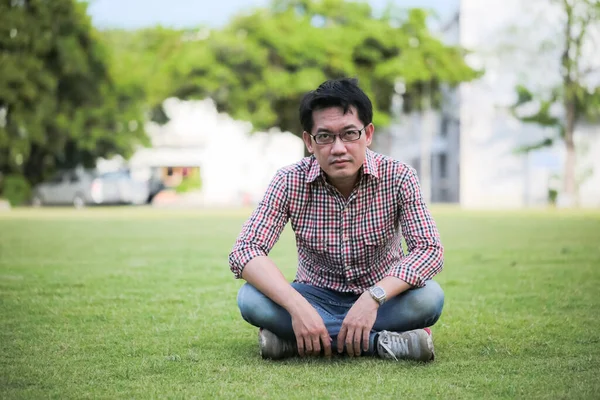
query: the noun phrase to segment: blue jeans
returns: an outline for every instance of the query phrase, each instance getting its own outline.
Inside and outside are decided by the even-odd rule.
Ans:
[[[429,280],[424,287],[412,289],[397,296],[384,303],[378,310],[377,317],[370,335],[370,342],[368,354],[375,354],[375,337],[378,332],[384,330],[400,332],[432,326],[440,317],[444,303],[444,292],[436,281]],[[239,290],[237,300],[241,314],[245,321],[257,327],[262,327],[287,340],[295,340],[290,314],[283,308],[271,300],[247,282]],[[322,318],[332,340],[332,350],[337,352],[337,337],[347,313],[359,297],[359,295],[338,292],[300,283],[292,283],[293,287],[315,308]]]

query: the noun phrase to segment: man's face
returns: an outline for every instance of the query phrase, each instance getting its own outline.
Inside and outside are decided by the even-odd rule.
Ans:
[[[360,130],[365,128],[357,141],[343,142],[338,136],[332,144],[317,144],[307,131],[303,133],[303,139],[309,152],[314,155],[323,171],[326,173],[332,184],[345,181],[356,177],[358,172],[364,161],[367,146],[371,145],[374,127],[371,123],[365,127],[359,118],[356,108],[352,106],[345,115],[341,107],[332,107],[313,111],[313,123],[312,135],[316,135],[321,133],[337,135],[352,130]]]

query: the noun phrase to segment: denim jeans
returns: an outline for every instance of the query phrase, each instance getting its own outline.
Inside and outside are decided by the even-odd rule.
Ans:
[[[387,301],[378,309],[377,317],[370,335],[370,342],[368,354],[375,354],[375,337],[378,332],[384,330],[400,332],[432,326],[440,317],[444,303],[444,292],[436,281],[429,280],[424,287],[411,289]],[[253,325],[267,329],[283,339],[295,340],[290,314],[283,308],[271,300],[250,284],[246,283],[239,290],[237,299],[239,309],[244,320]],[[293,287],[315,308],[322,318],[332,340],[332,350],[337,351],[337,336],[341,328],[343,320],[360,295],[338,292],[300,283],[292,283]]]

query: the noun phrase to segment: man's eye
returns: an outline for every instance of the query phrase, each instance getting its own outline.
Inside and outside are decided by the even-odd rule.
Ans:
[[[317,138],[322,140],[326,140],[331,138],[334,135],[330,134],[317,134]]]

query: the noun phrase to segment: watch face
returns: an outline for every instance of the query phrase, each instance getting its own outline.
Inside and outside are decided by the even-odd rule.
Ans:
[[[372,287],[372,292],[375,296],[379,298],[383,298],[385,295],[385,291],[380,287],[374,287],[373,289]]]

